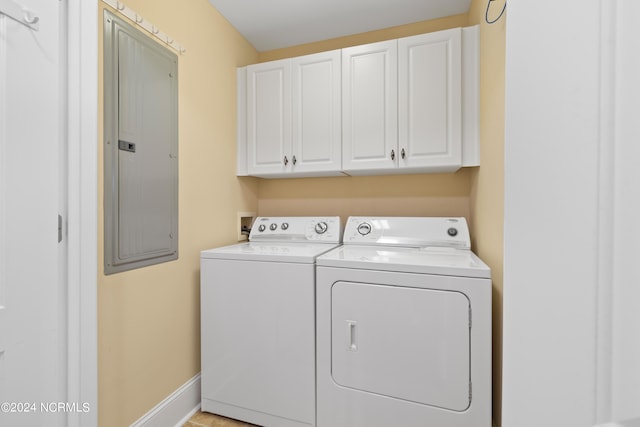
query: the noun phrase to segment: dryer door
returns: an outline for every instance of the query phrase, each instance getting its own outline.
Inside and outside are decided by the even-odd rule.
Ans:
[[[468,298],[460,292],[339,281],[333,284],[331,295],[332,337],[332,376],[335,382],[342,386],[376,394],[456,411],[465,411],[470,405],[470,306]]]

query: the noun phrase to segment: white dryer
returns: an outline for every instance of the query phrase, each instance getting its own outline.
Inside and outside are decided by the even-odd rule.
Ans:
[[[258,217],[253,225],[248,242],[201,252],[201,358],[202,410],[264,426],[290,427],[315,425],[315,257],[336,247],[341,239],[340,217]]]
[[[341,246],[317,258],[317,287],[317,427],[427,427],[491,427],[491,288],[490,269],[470,249],[469,232],[465,218],[350,217],[346,225]]]

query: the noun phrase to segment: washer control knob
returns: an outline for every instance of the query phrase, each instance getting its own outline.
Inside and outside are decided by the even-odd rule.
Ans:
[[[360,235],[365,236],[369,234],[371,232],[372,228],[370,224],[366,222],[365,222],[358,225],[357,230]]]
[[[326,222],[320,222],[315,225],[315,232],[318,234],[323,234],[328,230],[328,226]]]
[[[258,231],[260,232],[264,232],[266,228],[267,227],[263,224],[262,224],[258,227]]]
[[[276,223],[272,223],[269,228],[270,228],[271,231],[275,231],[277,229],[277,225]]]
[[[286,231],[289,228],[289,224],[285,222],[281,224],[281,229]]]
[[[448,229],[447,232],[449,236],[454,237],[458,234],[458,230],[456,228],[452,227]]]

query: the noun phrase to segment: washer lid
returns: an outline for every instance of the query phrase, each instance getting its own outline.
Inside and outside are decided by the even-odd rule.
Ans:
[[[314,264],[316,257],[336,247],[336,243],[318,243],[288,242],[284,243],[270,242],[249,242],[201,251],[201,259],[220,259],[233,260],[275,262],[304,263]]]
[[[319,266],[386,271],[480,278],[491,278],[490,268],[475,255],[470,250],[438,247],[416,248],[375,246],[343,245],[317,258],[316,263]]]

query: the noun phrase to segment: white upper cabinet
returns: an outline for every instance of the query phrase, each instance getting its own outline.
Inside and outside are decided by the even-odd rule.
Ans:
[[[397,113],[397,41],[393,40],[343,49],[342,53],[343,81],[342,91],[343,113],[343,169],[349,173],[357,171],[367,173],[397,168],[397,144],[398,140]]]
[[[390,174],[401,173],[453,172],[461,166],[479,166],[479,31],[476,27],[458,28],[316,54],[248,66],[238,70],[238,174],[271,178],[301,176]]]
[[[247,66],[247,166],[249,175],[278,174],[290,170],[291,132],[291,63],[288,59]]]
[[[292,58],[292,118],[293,140],[291,153],[292,161],[292,170],[296,175],[307,174],[334,175],[341,174],[341,125],[342,121],[341,104],[341,87],[340,50]]]
[[[461,133],[462,104],[461,99],[461,29],[448,30],[400,39],[398,41],[398,136],[399,168],[447,172],[455,171],[462,166]]]
[[[343,50],[343,168],[349,174],[432,172],[453,172],[462,166],[462,86],[461,28],[349,48]]]
[[[247,175],[268,177],[305,176],[341,175],[341,161],[340,50],[247,66],[246,118],[247,122]]]

